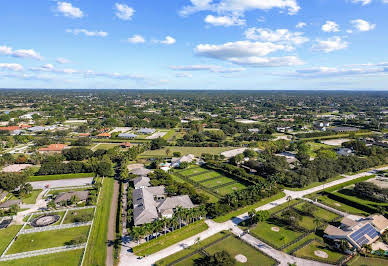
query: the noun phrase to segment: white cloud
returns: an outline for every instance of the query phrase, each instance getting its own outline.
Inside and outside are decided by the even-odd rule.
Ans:
[[[56,59],[56,62],[60,64],[65,64],[70,63],[70,60],[69,60],[65,58],[60,57]]]
[[[352,20],[351,23],[358,31],[364,32],[373,30],[376,26],[375,24],[372,24],[367,21],[360,19],[355,19],[357,20]]]
[[[326,21],[326,23],[321,27],[322,31],[327,32],[339,32],[339,26],[336,22],[332,21]]]
[[[245,68],[227,68],[219,66],[213,65],[188,65],[184,66],[171,66],[170,69],[178,71],[208,71],[216,73],[232,73],[245,71]]]
[[[129,7],[129,6],[125,4],[115,3],[115,7],[116,11],[115,15],[120,19],[123,20],[131,20],[133,15],[134,15],[135,11],[132,7]]]
[[[38,60],[42,60],[43,58],[41,55],[32,49],[25,49],[13,50],[12,47],[2,46],[0,46],[0,54],[2,54],[20,58],[30,58]]]
[[[181,78],[192,78],[193,77],[192,74],[188,73],[178,73],[177,72],[176,77]]]
[[[308,37],[303,36],[303,32],[291,32],[287,29],[278,29],[274,31],[270,29],[258,28],[250,28],[246,30],[244,34],[247,39],[256,40],[260,40],[270,42],[279,42],[291,45],[299,45],[309,41]]]
[[[361,3],[361,5],[364,5],[362,6],[370,4],[372,1],[373,0],[351,0],[352,3]],[[386,1],[388,0],[384,0]]]
[[[221,14],[225,13],[232,14],[239,16],[243,16],[246,11],[255,10],[257,9],[262,10],[269,10],[275,8],[288,11],[288,13],[292,15],[297,13],[300,9],[299,5],[297,4],[296,0],[231,0],[221,0],[217,2],[213,2],[213,0],[191,0],[191,5],[186,6],[181,9],[179,13],[183,16],[187,16],[196,12],[205,11],[212,11]]]
[[[75,35],[84,34],[85,36],[94,37],[107,37],[108,35],[108,33],[103,31],[91,31],[84,29],[66,29],[66,32],[71,33]]]
[[[159,42],[163,44],[170,45],[174,44],[175,42],[176,44],[176,40],[172,37],[170,36],[166,36],[164,40],[158,41]]]
[[[34,67],[30,68],[31,71],[40,72],[51,72],[61,74],[79,74],[80,72],[76,70],[68,68],[66,69],[59,69],[54,67],[54,65],[50,64],[46,64],[39,67]]]
[[[341,37],[335,36],[336,37],[332,37],[326,40],[322,40],[318,39],[317,38],[316,43],[312,48],[317,51],[322,51],[326,53],[329,53],[337,50],[341,50],[347,48],[349,43],[341,39]]]
[[[145,39],[140,35],[133,35],[132,37],[128,38],[128,42],[135,44],[144,43],[145,43]]]
[[[238,26],[245,25],[245,23],[246,21],[237,17],[223,16],[219,16],[207,15],[204,21],[209,24],[211,24],[215,26],[225,26],[223,27]]]
[[[296,26],[296,28],[303,28],[304,27],[308,25],[304,22],[299,22]]]
[[[292,49],[287,45],[279,44],[268,42],[236,41],[238,42],[230,42],[220,45],[200,44],[195,48],[195,52],[197,55],[226,61],[245,66],[260,67],[287,66],[304,64],[301,60],[295,56],[273,57],[264,57],[269,54],[278,51],[288,51]]]
[[[11,63],[0,63],[0,69],[10,70],[15,71],[21,71],[23,70],[23,66],[19,65],[21,64]]]
[[[56,10],[64,15],[64,16],[74,18],[81,18],[85,15],[83,13],[79,8],[75,7],[70,3],[66,2],[62,2],[58,1]]]
[[[289,73],[288,72],[287,76],[299,77],[312,78],[325,78],[332,77],[347,76],[351,76],[355,75],[358,76],[362,75],[381,74],[388,74],[388,68],[379,67],[381,68],[374,67],[370,68],[350,68],[322,67],[318,67],[316,68],[312,68],[296,70],[295,72]]]

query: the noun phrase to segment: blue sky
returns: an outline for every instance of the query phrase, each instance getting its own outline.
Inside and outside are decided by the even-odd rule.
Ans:
[[[94,88],[153,89],[246,89],[253,90],[276,89],[323,89],[388,90],[388,0],[177,0],[173,1],[141,0],[124,1],[68,0],[59,1],[3,0],[0,4],[1,21],[0,26],[0,88]]]

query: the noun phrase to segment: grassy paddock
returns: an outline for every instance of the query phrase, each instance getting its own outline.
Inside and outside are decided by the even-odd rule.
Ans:
[[[218,217],[214,219],[215,222],[222,223],[227,221],[233,218],[234,217],[241,215],[248,212],[248,211],[252,210],[276,200],[280,199],[286,196],[284,192],[281,192],[268,198],[265,198],[256,203],[255,204],[246,206],[237,210],[231,212],[225,215],[221,216]]]
[[[388,264],[388,260],[384,259],[368,257],[363,257],[358,255],[349,262],[348,265],[355,266],[379,266],[386,265]]]
[[[336,252],[332,251],[326,248],[325,245],[317,241],[312,242],[306,246],[294,252],[294,255],[299,256],[297,257],[309,258],[317,260],[328,263],[334,264],[339,260],[345,256],[346,255]],[[328,256],[328,258],[322,258],[318,256],[315,255],[314,252],[319,250],[325,252]]]
[[[93,208],[87,208],[89,209],[84,209],[72,211],[68,211],[68,212],[63,222],[63,224],[75,223],[75,220],[80,217],[84,215],[89,215],[93,215],[95,209]],[[92,217],[94,216],[90,216]]]
[[[79,250],[74,250],[45,255],[38,256],[32,257],[1,262],[2,266],[45,266],[49,265],[50,266],[78,266],[80,265],[83,249],[77,249]]]
[[[341,202],[336,201],[327,197],[328,196],[320,196],[321,197],[318,197],[319,202],[320,202],[328,206],[350,214],[360,215],[367,216],[369,215],[369,213],[365,211],[358,209],[354,207]]]
[[[113,192],[114,180],[111,178],[104,178],[103,185],[100,192],[100,196],[93,225],[88,244],[83,265],[87,265],[91,266],[98,265],[105,265],[106,260],[107,236],[109,218],[110,208]]]
[[[208,228],[207,224],[202,220],[188,225],[160,237],[139,245],[134,247],[133,252],[137,255],[143,256],[152,254],[163,249],[190,237],[204,231]]]
[[[69,179],[82,178],[93,177],[96,175],[93,173],[77,173],[73,174],[66,174],[50,175],[34,176],[30,176],[27,180],[31,182],[36,181],[45,181],[52,180]]]
[[[2,254],[11,241],[18,232],[22,227],[22,225],[12,225],[5,229],[1,229],[0,232],[0,254]]]
[[[50,248],[54,247],[65,246],[68,241],[75,239],[79,237],[85,237],[85,242],[89,230],[89,226],[83,226],[74,228],[58,230],[19,235],[17,239],[10,248],[6,254],[12,254],[29,251]]]

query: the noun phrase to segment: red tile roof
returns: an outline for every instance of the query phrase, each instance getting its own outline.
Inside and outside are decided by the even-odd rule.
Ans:
[[[44,148],[40,148],[39,151],[61,151],[67,146],[64,144],[50,144],[50,145]]]

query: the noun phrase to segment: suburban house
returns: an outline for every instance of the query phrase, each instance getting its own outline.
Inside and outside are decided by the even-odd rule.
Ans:
[[[111,134],[106,132],[102,132],[104,133],[101,133],[95,136],[98,138],[110,138],[111,136]]]
[[[337,227],[330,225],[328,225],[324,232],[325,233],[324,237],[335,240],[345,240],[355,249],[361,249],[365,245],[373,244],[388,227],[388,220],[382,215],[375,214],[359,220],[353,220],[349,218],[345,217],[341,220],[341,225]]]
[[[141,134],[153,134],[155,131],[155,129],[146,128],[142,128],[137,131],[137,132]]]
[[[87,200],[89,195],[89,191],[69,191],[71,192],[66,192],[60,193],[57,197],[56,195],[55,201],[54,199],[55,204],[59,205],[63,202],[67,202],[71,200],[74,196],[77,200],[77,203],[84,202]]]
[[[89,137],[90,135],[90,133],[79,133],[79,136],[82,137]]]
[[[358,128],[350,127],[333,127],[335,128],[331,128],[331,130],[338,133],[347,132],[355,132],[360,130]]]
[[[66,144],[51,144],[46,147],[38,149],[38,152],[41,153],[60,153],[69,146],[65,145]]]
[[[176,208],[180,207],[188,209],[195,207],[188,195],[168,197],[164,186],[147,187],[147,178],[143,177],[139,177],[136,184],[134,180],[135,188],[132,193],[133,205],[134,225],[136,226],[152,222],[162,217],[171,218]]]
[[[57,127],[55,126],[36,126],[28,128],[28,130],[35,133],[36,132],[41,132],[46,131],[53,130]]]
[[[18,199],[19,200],[10,200],[3,202],[5,203],[0,204],[0,209],[7,211],[8,210],[13,206],[18,206],[20,207],[22,201]]]
[[[128,133],[121,133],[116,137],[121,138],[126,138],[130,139],[138,137],[137,136],[136,134]]]
[[[134,184],[135,189],[143,188],[151,186],[150,185],[150,178],[146,176],[140,176],[132,180]]]
[[[129,172],[132,174],[139,176],[146,176],[153,171],[142,167],[139,168],[133,169]]]
[[[125,148],[129,148],[133,145],[129,142],[122,142],[124,143],[120,143],[120,147]]]
[[[191,163],[195,160],[195,156],[193,154],[190,154],[183,156],[179,158],[172,158],[171,161],[171,166],[174,167],[179,167],[179,165],[183,162]]]

